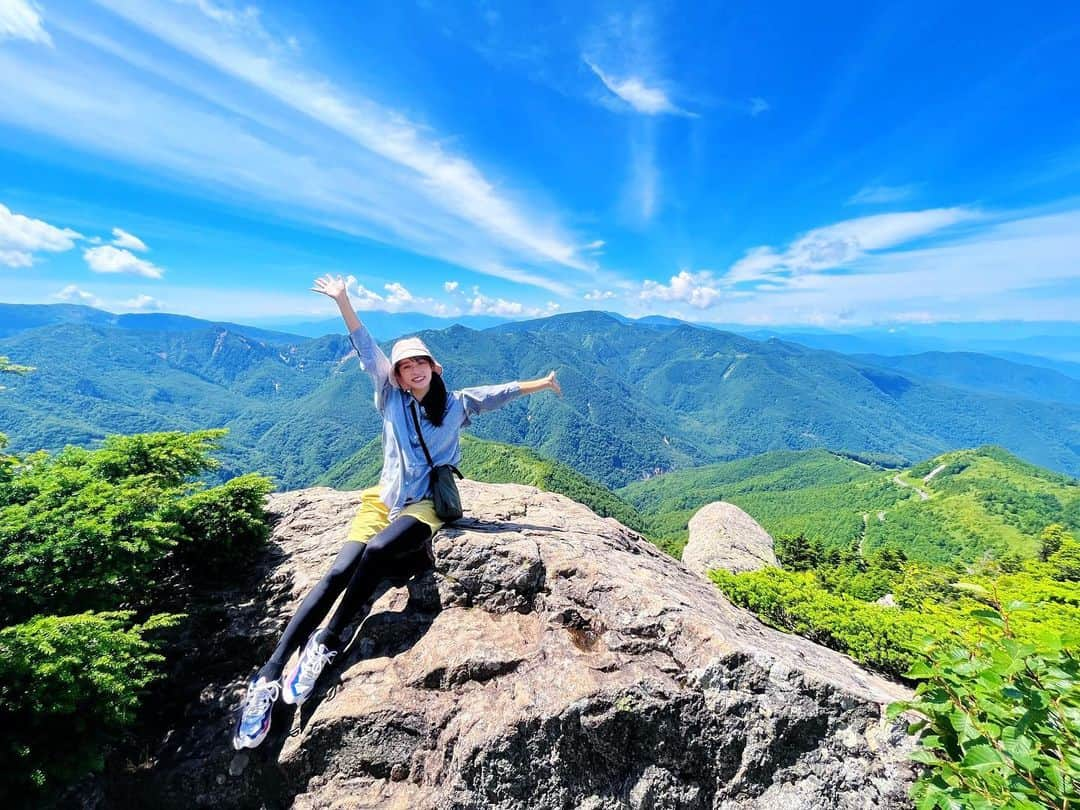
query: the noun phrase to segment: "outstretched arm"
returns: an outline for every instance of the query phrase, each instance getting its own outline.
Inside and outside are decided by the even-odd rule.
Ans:
[[[455,392],[455,396],[461,399],[463,407],[463,426],[470,425],[472,416],[502,407],[511,401],[521,396],[549,389],[553,390],[561,396],[561,388],[553,371],[545,377],[534,380],[468,388]]]
[[[329,274],[315,280],[312,290],[331,297],[337,304],[350,334],[360,328],[361,324],[352,306],[348,296],[346,283],[341,276],[334,277]]]
[[[561,387],[556,377],[556,373],[554,370],[544,377],[529,381],[524,381],[520,383],[520,389],[521,393],[526,395],[536,393],[548,389],[552,390],[561,397],[562,395]]]
[[[348,296],[346,283],[341,276],[328,275],[315,280],[312,290],[331,297],[337,304],[348,329],[350,341],[359,356],[362,368],[372,377],[374,386],[376,407],[381,411],[386,401],[390,388],[394,387],[390,362],[377,343],[360,321],[352,307]]]

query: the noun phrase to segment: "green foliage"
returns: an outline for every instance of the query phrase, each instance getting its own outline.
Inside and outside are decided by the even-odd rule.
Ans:
[[[6,762],[0,782],[0,801],[27,806],[87,773],[102,768],[104,747],[133,721],[137,707],[162,658],[146,638],[151,631],[174,625],[178,617],[161,614],[134,625],[130,611],[56,617],[43,616],[0,630],[0,725],[4,730],[0,753]]]
[[[220,449],[222,440],[228,431],[219,429],[185,433],[154,433],[125,436],[115,435],[106,437],[101,448],[89,455],[89,465],[95,476],[111,481],[143,476],[151,477],[162,486],[171,487],[179,486],[187,479],[218,467],[219,463],[210,457],[210,453]]]
[[[966,808],[1015,808],[1021,810],[1076,807],[1080,801],[1080,659],[1076,656],[1080,635],[1041,631],[1031,639],[1019,638],[1011,623],[1026,608],[1021,602],[1003,609],[999,597],[977,584],[969,590],[987,605],[974,614],[985,635],[976,644],[957,643],[956,638],[939,638],[926,646],[928,660],[916,662],[905,675],[919,681],[914,700],[890,705],[890,716],[912,711],[919,719],[909,726],[909,732],[919,734],[919,746],[911,759],[928,766],[912,792],[919,810]]]
[[[1040,536],[1039,560],[1046,561],[1061,548],[1063,542],[1069,535],[1064,526],[1059,523],[1052,523],[1044,528]]]
[[[19,374],[25,374],[35,371],[33,367],[13,363],[7,356],[0,355],[0,373]],[[5,390],[4,386],[0,384],[0,391]]]
[[[219,446],[222,431],[203,431],[191,434],[175,433],[109,437],[97,451],[70,447],[53,456],[41,452],[22,460],[11,479],[0,487],[0,618],[6,623],[22,621],[38,613],[62,614],[145,605],[168,567],[162,564],[179,543],[184,559],[208,567],[231,560],[236,549],[249,550],[262,540],[255,527],[266,523],[260,500],[269,487],[264,478],[250,477],[184,498],[193,487],[184,480],[214,467],[209,452]]]
[[[176,555],[187,568],[203,576],[224,570],[251,558],[269,537],[269,527],[264,508],[265,499],[272,489],[272,483],[261,475],[249,474],[229,480],[225,484],[182,498],[177,504],[177,519],[184,535],[189,539],[177,549]]]
[[[880,548],[901,548],[909,559],[942,564],[958,559],[971,563],[986,557],[1002,560],[1011,555],[1011,565],[1038,555],[1043,531],[1056,522],[1066,531],[1080,529],[1080,484],[1073,479],[1030,465],[994,446],[948,453],[920,463],[906,472],[881,471],[822,450],[771,453],[748,459],[670,473],[624,487],[617,493],[637,507],[650,523],[652,535],[679,547],[685,542],[688,520],[699,507],[718,499],[741,506],[777,539],[801,536],[826,548],[846,548],[856,541],[868,554]]]
[[[1075,474],[1080,470],[1080,451],[1070,439],[1078,413],[1075,395],[1049,402],[1038,397],[1053,380],[1036,371],[1030,383],[1000,397],[993,385],[952,387],[947,372],[934,383],[868,367],[857,359],[777,341],[756,341],[716,330],[690,328],[664,329],[621,323],[601,313],[577,313],[479,332],[459,327],[424,333],[424,338],[446,367],[450,388],[537,376],[558,367],[565,397],[532,396],[476,421],[475,436],[526,446],[612,488],[664,472],[780,450],[837,448],[877,468],[992,439],[1039,463]],[[310,340],[284,338],[205,323],[157,319],[138,331],[110,326],[107,322],[53,323],[0,338],[0,351],[39,368],[32,376],[3,375],[19,396],[0,396],[0,420],[21,453],[41,446],[55,451],[66,443],[89,444],[107,434],[229,426],[231,439],[222,450],[228,477],[238,471],[263,471],[288,488],[309,485],[337,461],[353,454],[379,431],[370,388],[342,334]]]
[[[834,594],[827,591],[813,574],[787,572],[773,568],[739,574],[719,570],[710,572],[710,576],[732,602],[752,611],[770,626],[803,636],[815,642],[847,654],[865,665],[893,675],[903,674],[918,659],[923,639],[946,626],[943,618],[870,604],[845,594]]]
[[[1075,582],[1080,582],[1080,542],[1067,538],[1056,552],[1050,556],[1048,562],[1055,578]]]
[[[176,623],[180,617],[162,610],[177,590],[161,588],[225,569],[254,553],[269,534],[263,499],[272,487],[264,477],[249,474],[210,489],[190,479],[215,467],[209,453],[220,446],[222,431],[203,431],[188,435],[175,433],[109,437],[97,451],[68,447],[55,455],[42,452],[14,460],[5,479],[0,479],[0,684],[0,720],[10,740],[7,761],[17,766],[0,777],[0,795],[41,798],[91,770],[100,768],[106,749],[135,718],[135,709],[162,658],[147,632]]]

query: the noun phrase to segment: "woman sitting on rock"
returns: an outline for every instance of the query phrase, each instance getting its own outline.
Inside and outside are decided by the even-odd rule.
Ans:
[[[279,695],[289,704],[301,704],[309,697],[320,674],[343,647],[342,632],[368,602],[383,580],[400,580],[432,567],[431,537],[443,524],[434,507],[430,474],[433,466],[460,464],[460,431],[474,415],[501,407],[519,396],[550,389],[562,395],[554,372],[537,380],[471,388],[448,393],[442,379],[442,368],[419,338],[397,340],[388,359],[353,311],[343,278],[327,276],[316,280],[313,290],[336,300],[364,370],[373,378],[376,406],[383,419],[383,463],[379,486],[362,492],[362,504],[351,526],[347,540],[327,574],[313,587],[288,625],[271,657],[250,682],[232,742],[236,749],[257,747],[268,734],[273,706]],[[306,639],[295,666],[282,683],[284,664]],[[344,597],[324,628],[316,629],[343,590]],[[418,430],[428,451],[423,451]]]

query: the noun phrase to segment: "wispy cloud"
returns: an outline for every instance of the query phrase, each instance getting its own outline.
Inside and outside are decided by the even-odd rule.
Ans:
[[[146,168],[161,176],[187,183],[201,194],[382,242],[484,273],[547,288],[565,288],[565,268],[590,272],[596,261],[580,255],[575,237],[559,224],[561,214],[528,204],[504,182],[496,183],[465,155],[450,150],[446,138],[398,111],[338,86],[299,63],[293,47],[265,47],[265,28],[251,34],[248,17],[224,18],[223,6],[205,2],[148,6],[132,0],[101,0],[100,4],[125,20],[145,36],[125,35],[121,45],[93,18],[52,15],[49,23],[65,46],[52,49],[48,57],[0,49],[0,121],[62,140],[90,152]],[[201,63],[197,71],[186,68],[189,56]]]
[[[733,289],[730,274],[720,277],[707,271],[679,273],[667,286],[647,281],[640,297],[690,305],[691,311],[708,309],[714,318],[736,323],[836,325],[910,320],[1033,319],[1073,320],[1080,305],[1080,277],[1074,259],[1080,254],[1080,208],[1055,213],[967,214],[968,227],[959,233],[941,232],[930,245],[906,246],[931,232],[915,227],[916,220],[876,223],[866,229],[868,244],[878,245],[877,250],[865,250],[845,265],[845,272],[830,272],[835,260],[849,255],[829,253],[830,261],[803,262],[801,272],[772,276],[748,289]],[[774,268],[776,252],[764,247],[759,257],[762,267]],[[949,219],[943,215],[937,220],[928,217],[924,225]],[[746,272],[746,277],[763,278],[760,272]],[[844,231],[856,226],[842,222]]]
[[[0,40],[9,39],[23,39],[47,45],[53,45],[49,33],[45,30],[40,12],[36,6],[26,0],[0,0]]]
[[[749,110],[751,116],[756,117],[770,110],[772,108],[765,99],[758,97],[754,97],[750,99]]]
[[[106,245],[88,248],[83,253],[83,257],[89,267],[93,272],[106,274],[131,274],[153,279],[161,279],[164,273],[163,269],[143,259],[138,258],[128,250]]]
[[[788,283],[792,277],[806,272],[825,270],[849,265],[870,253],[894,247],[937,232],[954,225],[975,220],[981,215],[971,208],[956,207],[876,215],[848,220],[812,230],[797,238],[782,252],[768,245],[752,248],[728,270],[723,279],[726,285],[769,279],[777,283]]]
[[[897,186],[875,185],[865,186],[849,198],[846,204],[850,205],[869,204],[885,204],[899,202],[909,199],[915,195],[918,186],[913,184]]]
[[[59,228],[44,221],[14,213],[4,205],[0,203],[0,265],[11,267],[30,267],[34,261],[34,254],[38,252],[63,252],[73,248],[76,240],[83,239],[82,235],[68,228]]]
[[[147,245],[139,238],[117,227],[112,229],[113,238],[112,244],[118,247],[144,252],[148,251]]]
[[[154,35],[225,73],[246,82],[298,112],[325,125],[399,169],[410,172],[413,185],[428,201],[428,205],[451,211],[485,231],[488,235],[536,258],[583,270],[587,266],[577,257],[572,244],[534,226],[531,219],[499,192],[469,159],[449,153],[437,141],[423,137],[420,128],[402,114],[363,97],[346,95],[327,78],[306,74],[302,67],[285,63],[199,27],[134,0],[99,0],[102,4]]]
[[[657,84],[650,84],[640,76],[632,75],[617,77],[602,69],[588,57],[583,60],[609,91],[628,105],[635,111],[647,115],[674,115],[690,117],[697,117],[697,114],[683,109],[672,102],[666,91]]]

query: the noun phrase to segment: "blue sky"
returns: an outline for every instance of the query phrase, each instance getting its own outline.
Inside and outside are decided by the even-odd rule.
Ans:
[[[1021,14],[1013,3],[527,3],[459,2],[230,4],[222,0],[0,0],[0,301],[26,303],[84,302],[115,311],[157,310],[244,320],[333,316],[333,305],[308,290],[311,279],[326,272],[351,276],[357,308],[522,317],[597,308],[638,316],[656,313],[707,322],[836,325],[954,320],[1076,320],[1080,307],[1080,6],[1042,3]]]

